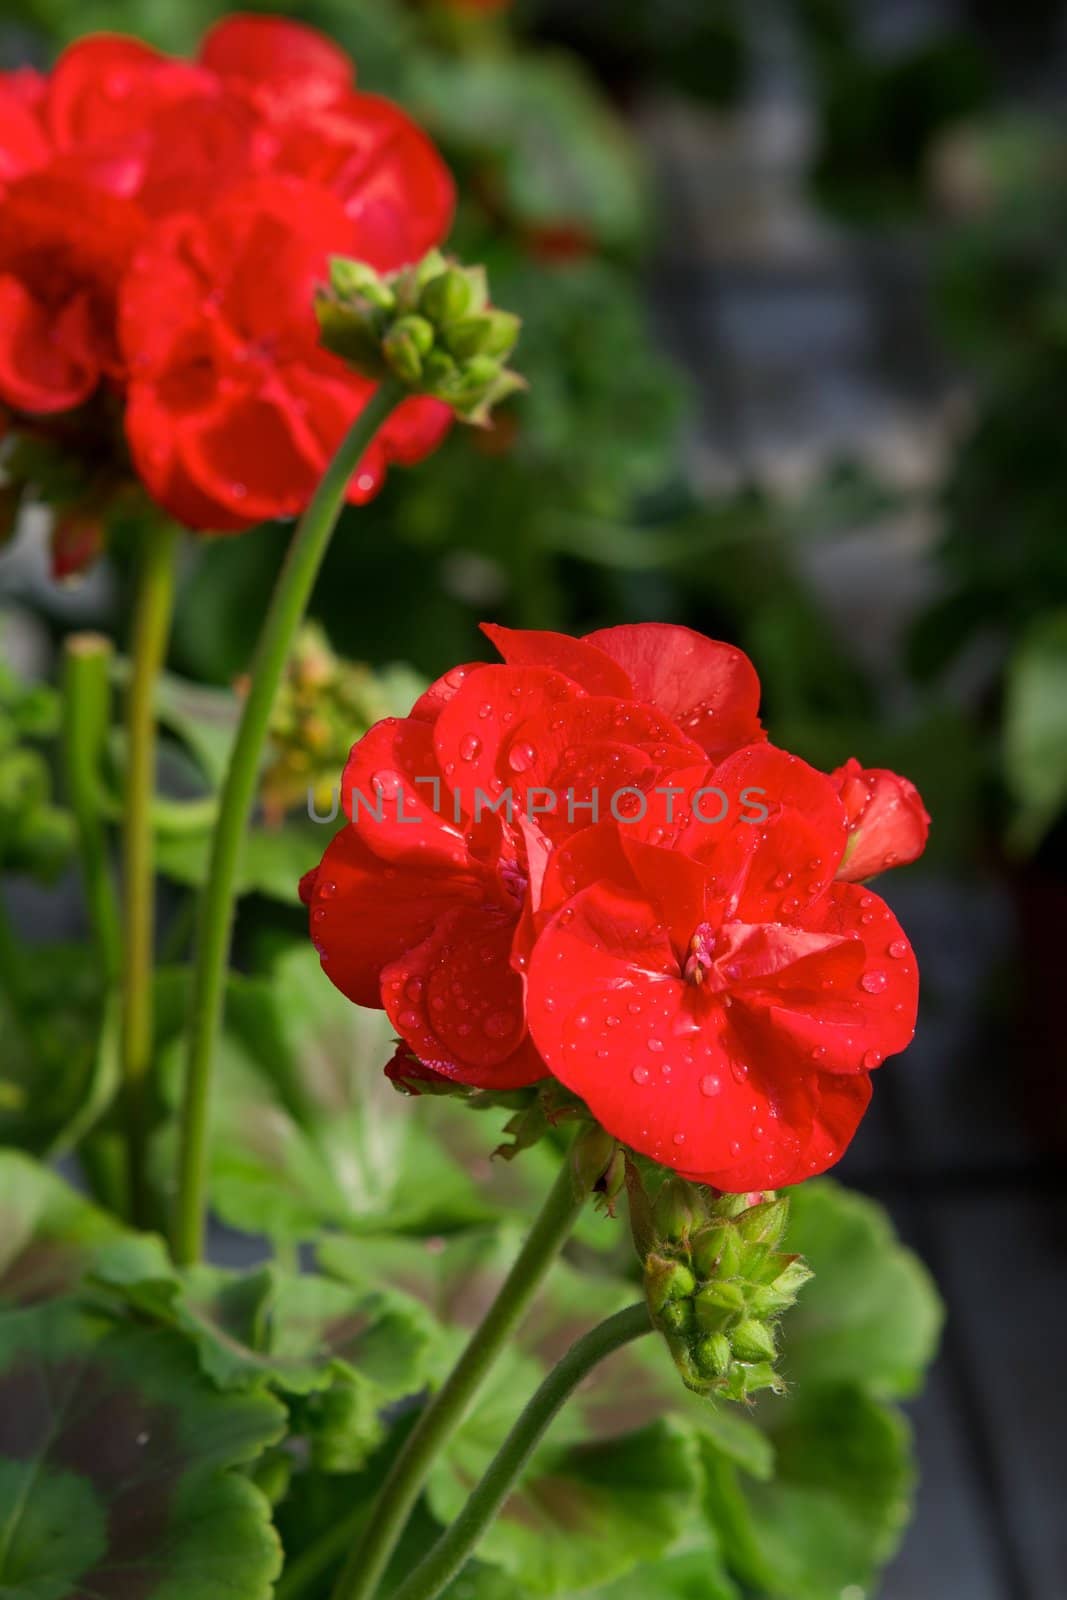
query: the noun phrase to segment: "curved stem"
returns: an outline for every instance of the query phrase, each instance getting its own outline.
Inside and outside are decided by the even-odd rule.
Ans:
[[[180,1144],[177,1200],[172,1229],[172,1248],[178,1264],[190,1264],[201,1257],[204,1228],[208,1119],[215,1043],[222,1012],[234,908],[234,887],[242,841],[253,807],[260,763],[276,695],[295,634],[303,619],[323,559],[343,504],[348,482],[382,423],[405,396],[400,386],[387,381],[378,388],[345,437],[296,530],[273,594],[258,644],[248,692],[219,801],[208,875],[201,900],[191,1003]]]
[[[647,1305],[642,1302],[620,1311],[577,1340],[535,1392],[471,1495],[462,1513],[392,1595],[390,1600],[434,1600],[462,1569],[516,1484],[533,1451],[564,1404],[596,1365],[619,1348],[653,1330]]]
[[[151,812],[156,777],[156,683],[165,658],[173,608],[178,529],[166,523],[154,523],[144,531],[135,599],[130,678],[126,698],[127,760],[122,838],[123,854],[121,995],[122,999],[121,1054],[127,1133],[129,1211],[134,1222],[144,1221],[146,1200],[144,1099],[153,1046],[154,851]]]
[[[577,1177],[572,1156],[568,1155],[522,1250],[485,1317],[473,1335],[448,1379],[421,1415],[389,1473],[361,1537],[357,1539],[333,1591],[333,1600],[371,1600],[437,1454],[462,1422],[496,1360],[524,1316],[536,1292],[570,1234],[589,1191]]]
[[[118,905],[110,872],[104,823],[101,766],[110,721],[112,645],[109,639],[97,633],[80,633],[67,637],[62,675],[62,745],[66,792],[75,820],[83,890],[103,983],[109,987],[118,978],[122,959],[122,939]]]

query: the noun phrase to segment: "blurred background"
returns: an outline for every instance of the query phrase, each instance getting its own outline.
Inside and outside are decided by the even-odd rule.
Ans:
[[[827,769],[853,755],[911,776],[935,819],[927,858],[884,887],[918,948],[926,985],[916,1044],[879,1078],[874,1106],[840,1175],[883,1201],[937,1276],[950,1307],[944,1353],[915,1415],[922,1475],[918,1515],[883,1589],[886,1600],[1054,1600],[1067,1594],[1065,1390],[1057,1368],[1067,1250],[1067,1033],[1061,1020],[1067,919],[1067,7],[1054,0],[352,0],[309,0],[298,14],[333,34],[357,57],[363,86],[397,97],[433,134],[461,179],[456,248],[489,264],[496,300],[527,319],[518,362],[532,386],[488,435],[456,434],[429,467],[394,477],[372,507],[349,513],[320,584],[314,613],[334,653],[377,669],[356,678],[339,736],[345,749],[359,721],[410,701],[413,681],[485,652],[477,620],[579,632],[622,620],[669,619],[739,643],[758,663],[770,736]],[[48,677],[63,632],[86,625],[121,632],[127,593],[122,548],[71,586],[52,581],[47,532],[31,515],[0,554],[0,814],[11,786],[3,771],[8,729],[45,733],[49,713],[26,685]],[[288,530],[281,526],[189,549],[172,667],[210,691],[243,672]],[[223,8],[212,0],[3,0],[0,65],[46,64],[66,40],[98,26],[129,31],[184,52]],[[56,939],[77,931],[76,897],[43,893],[26,873],[25,845],[0,815],[0,836],[17,920]],[[243,901],[240,935],[245,951],[299,915],[264,875],[263,891]],[[279,733],[274,806],[283,812],[308,786],[298,735]]]

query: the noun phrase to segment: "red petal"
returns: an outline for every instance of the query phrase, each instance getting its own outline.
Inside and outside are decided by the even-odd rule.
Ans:
[[[513,792],[515,810],[524,810],[528,787],[544,783],[540,767],[533,758],[524,767],[520,756],[513,754],[509,762],[506,753],[523,721],[547,705],[553,705],[558,716],[566,703],[584,693],[560,673],[548,669],[485,666],[459,687],[440,712],[434,727],[434,742],[439,766],[466,814],[474,814],[478,798],[483,807],[510,788]]]
[[[135,381],[128,387],[125,417],[126,436],[135,468],[153,499],[181,524],[190,529],[217,532],[239,532],[249,525],[247,519],[216,500],[195,481],[186,464],[183,453],[185,435],[179,418],[163,405],[157,384]]]
[[[873,1070],[888,1056],[904,1050],[913,1038],[917,1011],[918,979],[914,954],[895,917],[879,897],[850,885],[834,884],[824,902],[803,918],[808,932],[845,938],[855,958],[848,964],[839,961],[786,970],[761,989],[739,988],[734,994],[734,1025],[756,1055],[794,1054],[797,1060],[807,1060],[820,1072],[857,1073]]]
[[[205,74],[192,64],[173,60],[134,38],[98,33],[79,40],[64,50],[49,77],[45,106],[47,124],[58,148],[83,155],[89,146],[142,137],[146,125],[161,106],[211,90]]]
[[[10,405],[24,412],[44,414],[67,410],[83,402],[94,390],[101,376],[100,362],[87,355],[84,328],[80,325],[71,348],[65,348],[64,341],[56,337],[55,317],[44,307],[35,301],[21,282],[9,275],[0,277],[0,396]],[[84,300],[72,304],[66,326],[71,329],[70,315],[78,316],[78,305],[84,309]]]
[[[907,779],[885,769],[865,769],[853,758],[831,775],[848,816],[849,838],[838,876],[848,881],[861,881],[894,866],[910,864],[922,854],[929,833],[930,818],[914,785]]]
[[[455,198],[452,177],[432,142],[397,106],[376,96],[352,94],[341,103],[288,125],[275,161],[276,170],[289,172],[329,188],[339,198],[359,234],[357,254],[380,270],[391,270],[417,259],[443,240],[451,227]]]
[[[756,671],[746,656],[734,647],[672,624],[644,623],[599,630],[585,639],[621,665],[632,681],[634,693],[670,716],[716,760],[744,745],[761,741],[765,736],[758,719],[760,688]]]
[[[530,1084],[547,1073],[526,1032],[521,979],[509,967],[515,915],[484,908],[463,908],[441,919],[424,942],[393,962],[382,974],[382,997],[393,1025],[419,1059],[436,1073],[479,1087],[508,1088]]]
[[[485,663],[476,662],[453,667],[431,684],[418,699],[412,709],[411,715],[418,720],[434,723],[443,709],[475,672],[485,671]]]
[[[467,903],[479,903],[485,891],[476,879],[443,870],[419,871],[387,866],[369,850],[353,828],[345,827],[329,843],[313,883],[304,879],[309,899],[311,934],[328,977],[340,990],[359,1005],[382,1007],[380,983],[383,968],[423,941],[448,913]]]
[[[21,88],[11,81],[15,74],[0,75],[0,182],[10,181],[44,165],[51,154],[45,134],[34,108]]]
[[[198,60],[229,85],[245,89],[276,110],[294,111],[324,106],[348,93],[355,75],[351,61],[336,45],[318,31],[293,20],[237,13],[216,23],[203,38]]]
[[[592,695],[633,698],[634,690],[628,675],[615,661],[585,640],[545,630],[517,630],[483,622],[481,629],[494,645],[505,662],[510,665],[548,667],[563,673]]]
[[[704,862],[717,878],[722,896],[730,899],[730,915],[749,924],[767,920],[792,921],[802,909],[818,900],[833,880],[847,838],[844,811],[829,779],[796,757],[764,743],[738,752],[707,776],[708,793],[693,810],[692,822],[679,836],[679,847]],[[700,817],[715,818],[725,811],[721,821],[700,821]]]
[[[399,861],[452,868],[474,867],[464,833],[464,814],[455,815],[448,786],[443,783],[435,751],[433,729],[428,723],[411,718],[389,718],[379,721],[353,746],[342,780],[342,805],[363,839],[383,861]]]

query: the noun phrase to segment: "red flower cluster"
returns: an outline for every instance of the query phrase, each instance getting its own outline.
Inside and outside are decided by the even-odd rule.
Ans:
[[[190,527],[229,531],[300,511],[373,386],[320,348],[311,298],[333,252],[361,258],[386,271],[409,264],[442,240],[451,222],[452,180],[432,144],[395,105],[354,88],[352,64],[329,40],[295,22],[238,14],[213,27],[194,62],[173,60],[132,39],[101,34],[68,48],[47,78],[28,71],[0,75],[0,402],[28,417],[55,416],[110,391],[124,401],[126,437],[135,468],[157,502]],[[389,461],[416,461],[440,443],[451,414],[437,402],[412,398],[392,416],[354,478],[351,497],[363,502],[377,491]]]
[[[870,1071],[913,1036],[918,983],[912,949],[885,903],[849,879],[916,856],[925,842],[926,820],[911,786],[887,773],[865,774],[852,763],[830,778],[767,743],[758,719],[759,679],[741,652],[678,627],[650,624],[609,629],[583,638],[487,627],[506,664],[460,666],[432,685],[405,719],[384,719],[353,747],[342,793],[349,820],[302,886],[325,973],[355,1002],[386,1009],[402,1043],[396,1074],[510,1089],[552,1074],[584,1101],[603,1126],[630,1147],[701,1181],[735,1192],[793,1183],[833,1164],[846,1148],[870,1099]]]

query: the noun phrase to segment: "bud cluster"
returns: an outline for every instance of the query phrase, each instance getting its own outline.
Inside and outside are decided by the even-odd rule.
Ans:
[[[271,756],[261,781],[261,798],[268,821],[280,822],[289,811],[313,801],[317,815],[331,810],[338,772],[343,768],[353,741],[393,710],[388,693],[369,667],[338,657],[320,626],[309,623],[302,628],[288,663],[272,713],[270,726]]]
[[[330,284],[317,295],[316,306],[323,345],[375,382],[391,377],[415,393],[432,397],[450,405],[462,421],[478,426],[486,426],[493,406],[526,386],[523,379],[504,364],[519,338],[520,318],[491,306],[484,267],[463,267],[433,250],[421,263],[394,274],[382,275],[365,263],[335,256],[330,263]]]
[[[776,1325],[812,1273],[801,1258],[778,1251],[788,1220],[789,1200],[780,1196],[723,1195],[717,1198],[682,1179],[671,1177],[663,1184],[651,1208],[644,1252],[644,1285],[653,1322],[663,1334],[686,1386],[703,1395],[744,1402],[762,1389],[782,1393],[785,1385],[775,1366],[777,1356]]]

